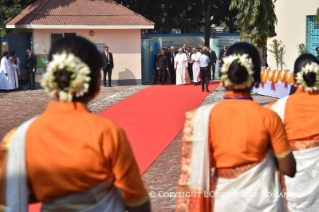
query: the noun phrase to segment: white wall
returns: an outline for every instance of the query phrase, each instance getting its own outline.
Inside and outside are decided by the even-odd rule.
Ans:
[[[299,55],[298,53],[297,44],[303,43],[306,44],[306,15],[315,15],[316,11],[319,6],[319,0],[277,0],[275,4],[276,7],[275,10],[278,20],[278,24],[276,26],[276,30],[277,36],[273,38],[268,39],[268,49],[274,38],[282,41],[285,46],[286,52],[284,56],[284,61],[287,66],[282,68],[293,70],[294,63]],[[275,60],[272,54],[268,51],[268,65],[275,70],[276,66]]]
[[[48,54],[51,46],[51,42],[50,33],[75,33],[79,36],[85,37],[89,40],[94,43],[103,43],[109,47],[109,51],[113,53],[114,65],[112,76],[112,80],[116,80],[141,79],[141,32],[139,29],[125,30],[93,30],[95,33],[94,37],[89,35],[89,30],[82,29],[74,30],[46,29],[34,29],[33,39],[34,45],[34,50],[36,54]]]

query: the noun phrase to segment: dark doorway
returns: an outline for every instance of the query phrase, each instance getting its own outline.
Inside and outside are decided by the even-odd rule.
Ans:
[[[9,32],[8,37],[9,48],[10,56],[12,52],[16,52],[18,55],[19,60],[20,58],[21,64],[20,63],[21,71],[21,77],[20,79],[26,80],[28,79],[26,73],[24,72],[25,68],[26,56],[26,49],[28,48],[32,48],[31,45],[31,40],[32,34],[30,33],[10,33]]]

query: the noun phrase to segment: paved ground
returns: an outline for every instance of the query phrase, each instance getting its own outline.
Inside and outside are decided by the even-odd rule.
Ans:
[[[33,91],[0,92],[0,108],[2,108],[0,115],[0,139],[11,129],[19,125],[25,121],[33,117],[42,113],[45,109],[46,105],[51,99],[45,94],[44,90],[37,90]],[[142,177],[145,184],[149,192],[153,191],[157,194],[160,192],[175,192],[180,170],[179,168],[180,162],[180,147],[181,131],[172,142],[144,173]],[[111,88],[107,88],[101,87],[101,92],[98,97],[91,102],[89,108],[92,112],[97,114],[133,94],[149,86],[116,86]],[[175,198],[165,198],[156,197],[151,198],[152,212],[166,212],[175,211]],[[218,102],[223,99],[224,93],[224,88],[219,87],[214,91],[203,101],[202,105]],[[275,98],[259,96],[254,96],[254,100],[261,104],[264,104],[275,100]]]
[[[48,102],[53,99],[49,98],[43,89],[42,89],[32,91],[22,90],[10,92],[6,92],[0,91],[0,137],[1,141],[5,133],[6,133],[13,128],[18,126],[22,123],[36,116],[41,114],[45,109]],[[94,113],[99,113],[118,102],[148,86],[115,86],[110,88],[106,87],[101,87],[101,91],[99,95],[90,103],[89,109]]]

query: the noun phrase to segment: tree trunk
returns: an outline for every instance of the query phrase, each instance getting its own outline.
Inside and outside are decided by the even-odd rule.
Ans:
[[[210,19],[212,12],[212,8],[215,0],[202,0],[203,14],[204,19],[205,23],[205,46],[209,46],[210,35],[210,31],[211,27]]]
[[[209,46],[210,34],[211,25],[210,24],[210,17],[206,15],[205,18],[205,46]]]
[[[266,45],[266,41],[262,41],[258,39],[257,42],[257,49],[260,55],[261,63],[261,67],[262,67],[266,66],[265,53]]]

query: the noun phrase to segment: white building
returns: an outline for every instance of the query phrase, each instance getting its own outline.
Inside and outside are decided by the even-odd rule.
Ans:
[[[275,11],[278,19],[278,23],[276,26],[276,30],[277,36],[273,38],[268,38],[268,49],[274,38],[282,41],[285,46],[286,53],[284,55],[284,61],[286,65],[282,68],[293,70],[295,60],[299,56],[298,51],[297,45],[303,43],[306,45],[306,49],[307,53],[311,53],[316,55],[315,48],[319,46],[319,25],[315,26],[314,23],[314,19],[316,11],[319,6],[319,0],[279,0],[275,2]],[[275,60],[272,54],[268,51],[268,65],[275,70],[276,66]]]

